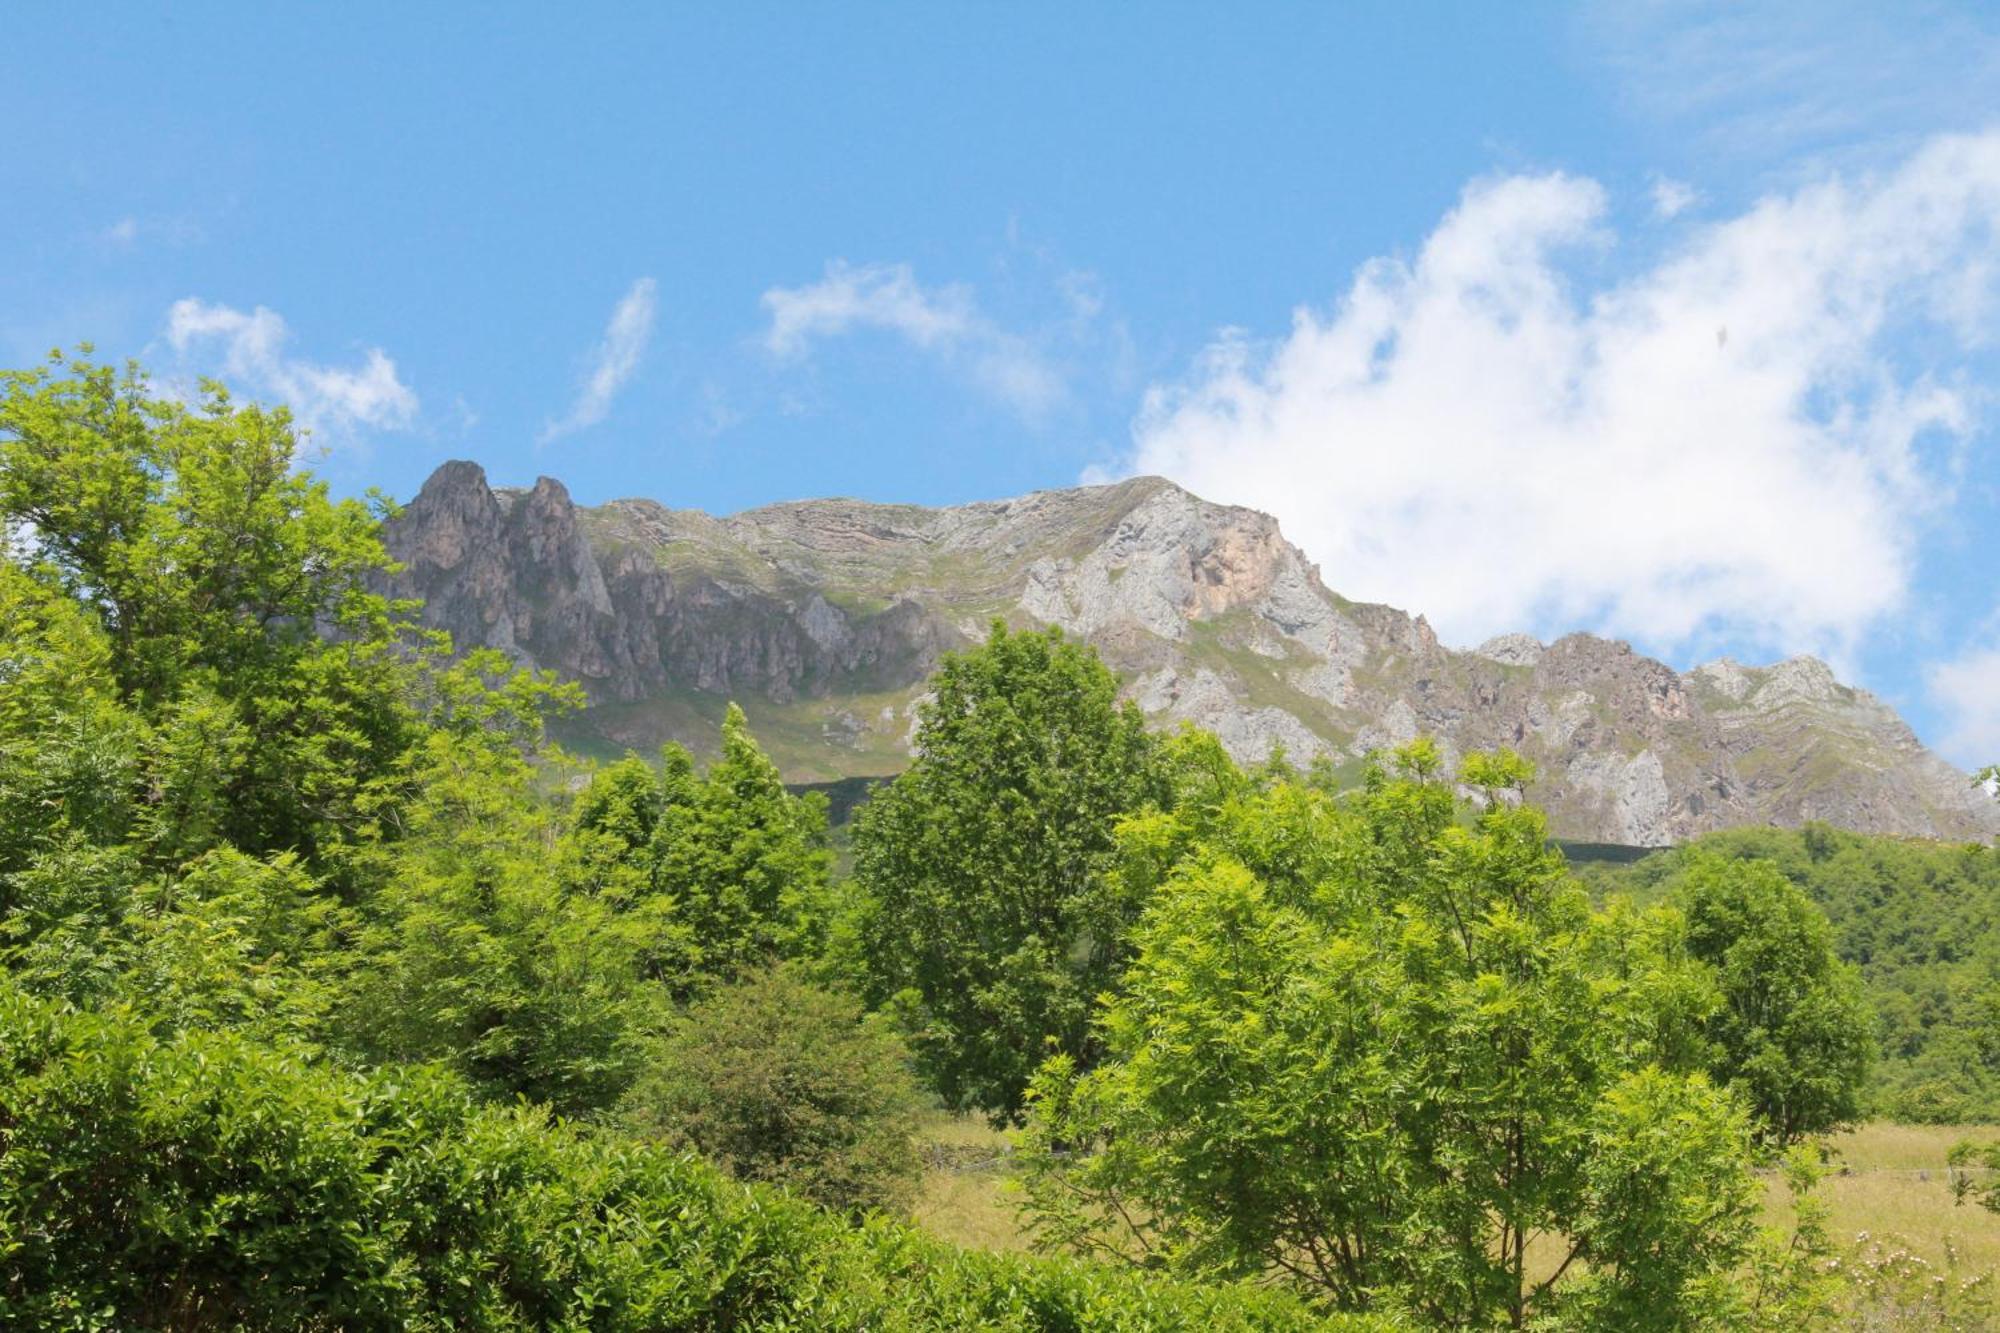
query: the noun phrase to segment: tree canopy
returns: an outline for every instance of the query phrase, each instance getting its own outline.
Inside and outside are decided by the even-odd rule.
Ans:
[[[1817,914],[1804,914],[1795,903],[1796,932],[1815,933],[1812,917],[1823,912],[1834,955],[1859,973],[1865,1013],[1858,1022],[1876,1053],[1860,1098],[1860,1113],[1921,1122],[2000,1121],[2000,851],[1991,846],[1942,844],[1858,834],[1811,823],[1799,830],[1743,829],[1711,834],[1674,851],[1655,854],[1629,866],[1585,866],[1586,880],[1601,894],[1625,893],[1646,901],[1668,896],[1698,867],[1711,880],[1719,873],[1714,862],[1764,863],[1809,899]],[[1769,901],[1779,901],[1761,872],[1753,872]]]
[[[1052,1048],[1088,1065],[1096,1053],[1090,1010],[1097,995],[1114,981],[1126,956],[1124,934],[1139,905],[1109,877],[1115,820],[1165,797],[1156,744],[1133,705],[1117,703],[1117,682],[1091,649],[1065,641],[1059,630],[1015,633],[997,622],[984,646],[943,659],[920,711],[913,764],[864,806],[854,832],[855,878],[862,901],[859,927],[871,999],[893,1006],[907,1029],[921,1066],[948,1103],[1012,1118],[1035,1067]]]
[[[1856,970],[1835,958],[1829,921],[1804,893],[1768,863],[1693,856],[1675,878],[1672,900],[1686,918],[1688,951],[1714,970],[1724,1000],[1705,1026],[1714,1048],[1709,1067],[1717,1080],[1741,1090],[1764,1136],[1779,1144],[1846,1125],[1858,1117],[1872,1046],[1868,1014]]]
[[[1461,778],[1485,792],[1484,809],[1463,826],[1433,750],[1420,743],[1348,805],[1294,783],[1234,796],[1194,818],[1129,821],[1125,838],[1143,858],[1172,846],[1170,868],[1136,931],[1134,962],[1100,1020],[1108,1057],[1086,1074],[1066,1055],[1047,1061],[1033,1086],[1029,1128],[1031,1213],[1048,1242],[1184,1272],[1236,1276],[1274,1272],[1339,1308],[1408,1308],[1443,1326],[1516,1325],[1551,1316],[1614,1327],[1680,1327],[1726,1296],[1757,1235],[1746,1109],[1699,1070],[1700,1027],[1718,1000],[1707,971],[1686,952],[1674,912],[1594,911],[1549,844],[1541,815],[1515,803],[1527,769],[1509,756],[1471,758]]]

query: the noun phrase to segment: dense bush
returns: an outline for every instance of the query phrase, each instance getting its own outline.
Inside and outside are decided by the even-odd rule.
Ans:
[[[652,1052],[650,1068],[626,1098],[627,1121],[644,1134],[693,1147],[740,1179],[777,1183],[828,1207],[848,1211],[906,1209],[921,1177],[922,1163],[914,1137],[921,1100],[902,1041],[849,997],[815,987],[783,967],[773,967],[716,990],[693,1005]]]
[[[541,1109],[483,1107],[450,1075],[425,1069],[357,1076],[325,1070],[295,1052],[230,1033],[156,1035],[127,1013],[65,1014],[0,980],[0,1323],[10,1328],[505,1329],[1280,1329],[1318,1326],[1304,1310],[1274,1292],[1183,1286],[1086,1265],[963,1253],[879,1220],[855,1229],[803,1203],[729,1184],[694,1160],[553,1123]]]

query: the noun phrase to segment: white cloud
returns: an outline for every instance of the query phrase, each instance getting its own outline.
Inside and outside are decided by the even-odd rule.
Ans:
[[[602,339],[591,354],[589,370],[582,383],[577,397],[566,416],[547,424],[538,437],[538,445],[602,422],[616,396],[635,372],[650,341],[657,313],[657,290],[654,278],[644,277],[637,280],[615,307]]]
[[[909,264],[874,264],[854,266],[835,259],[819,282],[796,288],[771,288],[761,298],[771,320],[763,338],[766,348],[781,359],[804,357],[813,343],[865,329],[887,332],[963,368],[980,388],[1030,420],[1040,418],[1064,399],[1067,389],[1063,379],[1033,340],[1004,330],[980,313],[970,289],[958,284],[927,288],[919,284]],[[1072,296],[1071,311],[1081,313]]]
[[[2000,762],[2000,644],[1970,649],[1954,659],[1929,667],[1925,675],[1927,690],[1946,718],[1946,728],[1938,748],[1954,761],[1976,768]]]
[[[959,284],[925,290],[917,281],[909,264],[874,264],[855,267],[838,260],[829,263],[823,280],[800,288],[775,288],[765,291],[761,301],[772,319],[764,343],[776,356],[801,356],[813,340],[843,335],[859,326],[894,332],[921,348],[949,345],[970,335],[980,325],[970,290]]]
[[[1947,372],[1910,368],[1916,349],[1962,351],[1990,330],[2000,238],[2000,133],[1935,140],[1884,177],[1822,183],[1764,199],[1735,219],[1683,227],[1676,248],[1654,266],[1622,281],[1576,289],[1562,263],[1569,251],[1606,245],[1604,192],[1592,181],[1557,174],[1476,182],[1410,261],[1378,260],[1364,267],[1332,311],[1298,310],[1289,334],[1263,345],[1236,331],[1221,334],[1184,382],[1154,387],[1135,425],[1130,470],[1163,473],[1210,497],[1271,510],[1341,591],[1424,611],[1450,640],[1468,643],[1505,629],[1592,626],[1671,652],[1727,635],[1767,647],[1843,655],[1870,624],[1903,601],[1923,523],[1971,428],[1973,401]]]
[[[173,304],[168,314],[167,337],[175,352],[184,356],[207,349],[219,352],[218,377],[239,388],[286,405],[302,425],[315,432],[347,432],[359,427],[392,430],[409,428],[420,406],[416,394],[400,380],[394,363],[380,348],[368,348],[358,369],[329,367],[286,354],[291,332],[280,314],[260,305],[249,313],[188,297]]]
[[[141,244],[179,247],[198,243],[204,239],[204,230],[190,214],[146,216],[127,215],[97,230],[94,237],[100,245],[115,250],[131,250]]]
[[[1662,176],[1656,176],[1651,183],[1650,193],[1655,215],[1662,220],[1669,220],[1679,215],[1698,202],[1700,197],[1697,191],[1687,183]]]

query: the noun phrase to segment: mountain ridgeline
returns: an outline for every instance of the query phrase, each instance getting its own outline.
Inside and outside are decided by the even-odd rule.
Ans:
[[[979,641],[995,616],[1019,625],[1054,624],[1095,646],[1155,723],[1192,722],[1215,733],[1239,761],[1260,761],[1277,745],[1296,763],[1320,757],[1357,770],[1368,751],[1430,734],[1452,759],[1466,751],[1510,745],[1534,762],[1542,776],[1532,793],[1565,839],[1655,847],[1727,827],[1821,821],[1862,832],[1977,839],[2000,833],[2000,809],[1922,744],[1891,708],[1807,656],[1755,668],[1724,659],[1680,673],[1617,642],[1577,633],[1548,644],[1508,634],[1467,652],[1444,647],[1422,616],[1340,597],[1267,514],[1207,502],[1157,477],[941,509],[828,499],[775,505],[722,518],[635,499],[579,508],[559,481],[543,477],[530,489],[492,488],[476,463],[442,465],[384,533],[401,570],[389,590],[424,600],[426,622],[450,630],[458,647],[489,646],[582,683],[592,702],[567,735],[577,747],[607,752],[706,739],[733,698],[792,781],[893,773],[906,765],[916,703],[941,653]]]

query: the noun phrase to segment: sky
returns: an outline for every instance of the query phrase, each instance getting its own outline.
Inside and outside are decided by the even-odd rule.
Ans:
[[[1726,653],[1751,663],[1813,652],[1902,710],[1925,740],[1966,766],[2000,755],[2000,8],[1826,4],[630,5],[57,6],[0,54],[13,114],[0,176],[0,366],[30,366],[56,345],[142,359],[166,386],[209,375],[308,424],[312,465],[344,494],[375,487],[407,500],[442,460],[477,458],[497,485],[556,475],[586,504],[631,494],[718,512],[819,494],[946,504],[1149,472],[1275,514],[1337,592],[1426,614],[1446,642],[1467,647],[1501,631],[1610,633],[1683,668]]]

